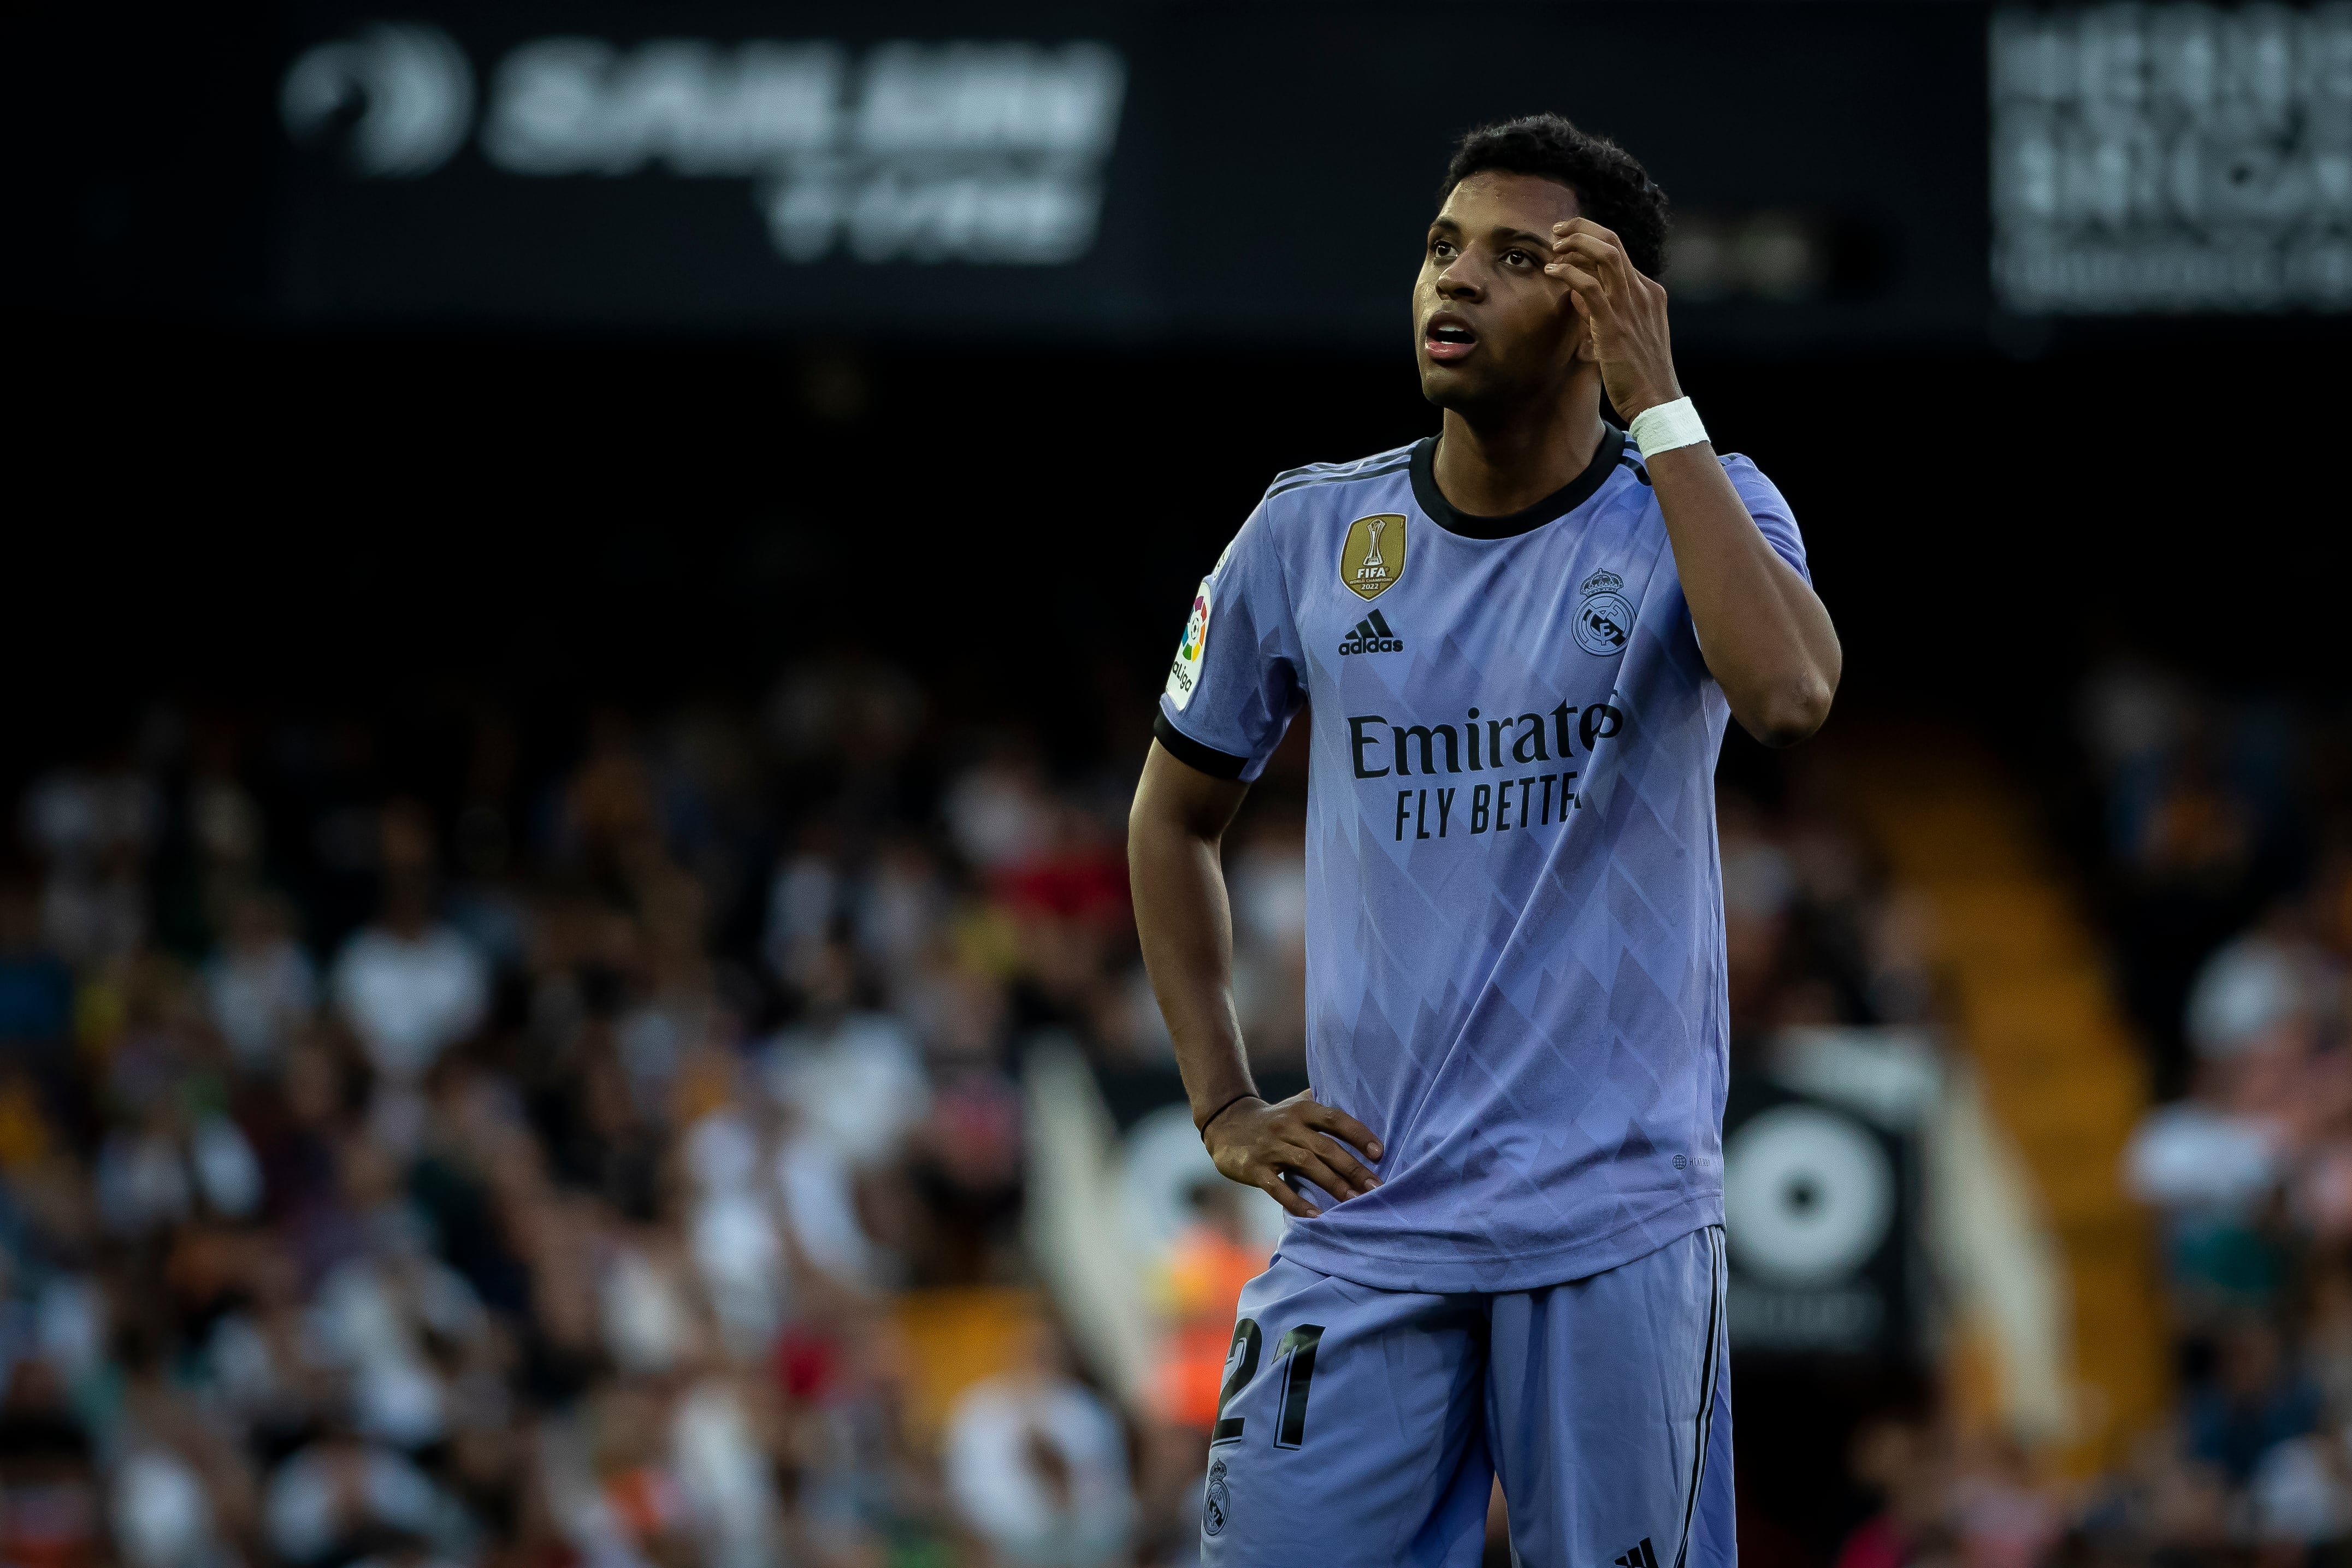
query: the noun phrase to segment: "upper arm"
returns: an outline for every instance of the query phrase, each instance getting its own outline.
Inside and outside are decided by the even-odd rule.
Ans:
[[[1230,824],[1249,790],[1246,783],[1205,773],[1185,763],[1155,739],[1150,747],[1142,777],[1131,810],[1130,821],[1135,826],[1170,826],[1202,841],[1217,841]]]
[[[1788,501],[1777,487],[1747,456],[1736,453],[1720,458],[1722,468],[1751,519],[1777,555],[1810,586],[1812,581],[1803,538]]]

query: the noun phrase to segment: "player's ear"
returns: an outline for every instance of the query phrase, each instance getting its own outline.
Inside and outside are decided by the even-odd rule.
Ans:
[[[1597,362],[1598,353],[1594,323],[1589,316],[1578,323],[1572,357],[1576,362]]]

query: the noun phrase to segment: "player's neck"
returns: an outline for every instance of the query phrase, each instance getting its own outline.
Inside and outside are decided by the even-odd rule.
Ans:
[[[1455,509],[1474,517],[1502,517],[1532,506],[1573,482],[1591,463],[1606,432],[1594,399],[1570,398],[1528,409],[1522,417],[1477,420],[1455,409],[1445,409],[1433,472],[1440,491]]]

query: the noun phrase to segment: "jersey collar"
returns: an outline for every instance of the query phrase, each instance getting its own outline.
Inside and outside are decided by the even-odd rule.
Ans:
[[[1604,423],[1604,434],[1586,469],[1567,486],[1525,509],[1501,517],[1480,517],[1458,512],[1442,495],[1433,477],[1433,458],[1438,438],[1431,436],[1414,444],[1411,459],[1411,479],[1415,500],[1423,511],[1443,530],[1473,538],[1499,539],[1531,531],[1559,517],[1589,499],[1612,473],[1625,446],[1624,431]]]

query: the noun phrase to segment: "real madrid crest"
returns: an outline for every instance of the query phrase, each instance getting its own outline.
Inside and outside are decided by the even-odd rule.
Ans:
[[[1360,517],[1350,524],[1340,552],[1339,575],[1343,585],[1365,600],[1374,599],[1400,580],[1406,565],[1406,517],[1399,514],[1381,514]]]
[[[1203,1521],[1204,1533],[1213,1537],[1222,1533],[1230,1518],[1230,1491],[1227,1479],[1227,1467],[1222,1458],[1212,1463],[1204,1500]]]
[[[1574,633],[1580,645],[1594,655],[1607,656],[1621,653],[1633,627],[1635,611],[1622,592],[1623,580],[1617,573],[1602,569],[1591,573],[1578,587],[1583,600],[1575,614]]]

